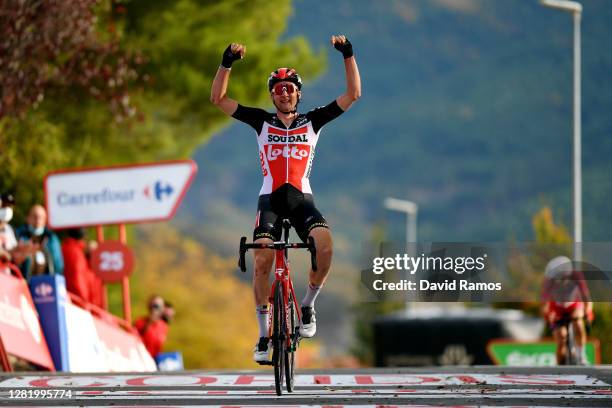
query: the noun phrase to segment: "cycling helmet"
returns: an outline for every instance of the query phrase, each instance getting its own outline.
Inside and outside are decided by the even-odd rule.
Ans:
[[[269,92],[271,92],[275,84],[279,82],[286,81],[290,82],[296,85],[299,91],[302,86],[302,81],[300,76],[295,70],[291,68],[287,68],[283,67],[278,69],[271,73],[268,79],[268,84]]]
[[[549,261],[545,269],[545,277],[549,279],[561,279],[565,277],[570,277],[572,273],[573,268],[571,259],[565,256],[558,256]]]

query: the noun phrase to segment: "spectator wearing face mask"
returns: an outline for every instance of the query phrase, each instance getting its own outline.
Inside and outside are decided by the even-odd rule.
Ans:
[[[47,212],[43,206],[38,204],[31,207],[28,215],[26,224],[19,227],[16,231],[17,240],[26,248],[26,254],[25,259],[21,264],[21,269],[24,276],[28,281],[33,276],[44,274],[63,274],[64,266],[60,242],[56,234],[47,228]]]
[[[1,194],[0,197],[0,263],[12,262],[12,253],[17,247],[17,240],[13,229],[9,223],[13,216],[14,197],[10,194]],[[10,273],[9,267],[0,266],[0,273]]]
[[[140,318],[133,323],[139,333],[145,347],[153,358],[154,358],[161,352],[167,337],[168,329],[168,325],[163,318],[165,306],[164,299],[158,295],[153,295],[149,300],[148,306],[149,308],[149,315]]]

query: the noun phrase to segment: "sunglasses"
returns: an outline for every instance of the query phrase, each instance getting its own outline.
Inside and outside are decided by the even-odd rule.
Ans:
[[[273,87],[273,91],[275,95],[281,95],[284,93],[282,92],[287,92],[288,95],[290,95],[297,91],[297,88],[292,84],[284,83],[280,83],[278,84],[277,84]]]

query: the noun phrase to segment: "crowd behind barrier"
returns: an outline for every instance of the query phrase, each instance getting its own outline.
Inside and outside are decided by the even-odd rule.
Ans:
[[[34,341],[44,345],[48,358],[50,352],[55,363],[43,364],[38,360],[12,351],[17,329],[27,332],[31,325],[25,317],[13,317],[7,321],[0,320],[0,365],[1,370],[54,370],[68,370],[70,366],[67,353],[86,355],[85,349],[92,346],[83,344],[75,346],[74,338],[79,337],[86,343],[88,339],[79,335],[70,325],[85,324],[98,333],[105,358],[113,353],[110,343],[116,342],[114,352],[123,343],[130,342],[130,354],[139,354],[142,348],[147,357],[140,358],[136,364],[150,370],[155,358],[161,355],[168,331],[168,325],[175,314],[172,305],[156,294],[150,298],[148,315],[140,318],[132,324],[106,311],[106,287],[90,266],[90,254],[98,247],[95,241],[86,241],[86,229],[76,228],[60,231],[59,236],[47,226],[47,210],[41,205],[33,205],[28,212],[25,223],[16,228],[10,224],[14,214],[15,199],[13,194],[0,194],[0,275],[14,283],[18,282],[27,294],[27,300],[32,308],[40,332],[44,334],[41,342],[34,333]],[[115,355],[111,358],[125,370],[130,370],[130,359]],[[99,371],[117,371],[111,364],[99,365]],[[18,309],[12,304],[5,304],[0,301],[0,306],[12,311]],[[4,284],[0,289],[0,294],[6,295],[9,285]],[[13,303],[19,304],[25,302],[16,298]],[[67,338],[72,337],[73,341],[69,347]],[[55,336],[54,340],[43,338]]]

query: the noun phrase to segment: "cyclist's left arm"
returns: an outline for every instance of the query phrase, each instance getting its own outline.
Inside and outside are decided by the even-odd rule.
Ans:
[[[344,111],[348,110],[352,104],[360,98],[361,94],[361,84],[360,77],[356,61],[353,54],[352,45],[348,39],[343,35],[338,36],[332,36],[331,40],[332,44],[338,51],[342,52],[344,59],[346,82],[347,87],[345,92],[336,99],[338,106]]]

